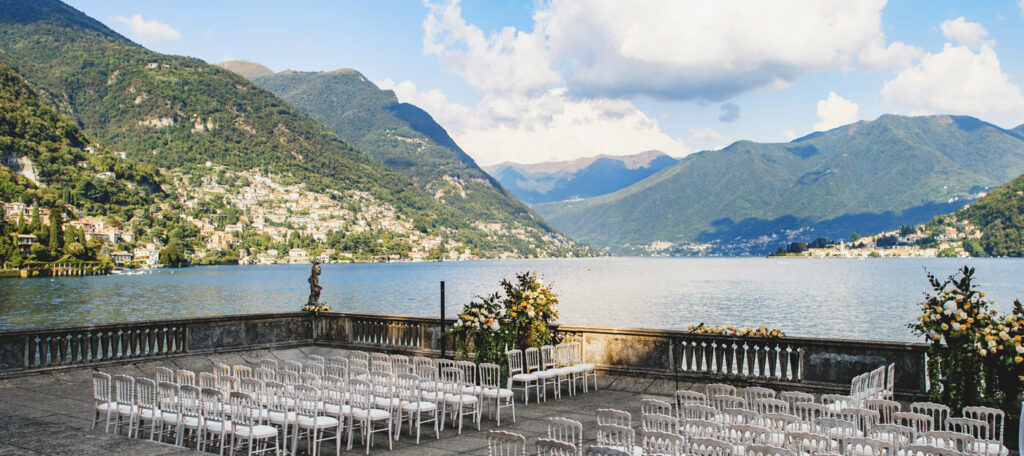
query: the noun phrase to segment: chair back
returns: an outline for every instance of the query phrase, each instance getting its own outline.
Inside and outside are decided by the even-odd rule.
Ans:
[[[841,440],[844,456],[894,456],[894,447],[887,442],[868,438],[856,437],[848,437]]]
[[[720,438],[736,446],[745,446],[755,444],[768,444],[771,440],[771,433],[769,429],[760,426],[749,424],[737,424],[726,426],[724,435]]]
[[[1005,417],[1005,413],[1001,410],[993,408],[980,406],[963,407],[962,417],[973,419],[984,422],[988,425],[988,436],[980,439],[991,443],[997,443],[1002,444],[1003,440]]]
[[[571,419],[560,417],[553,417],[548,419],[547,434],[548,439],[556,440],[574,445],[578,454],[582,451],[583,427],[581,423]]]
[[[910,411],[914,413],[930,416],[932,419],[932,430],[938,431],[947,430],[946,425],[946,421],[950,416],[950,408],[946,405],[930,402],[913,402],[910,406]]]
[[[347,379],[349,375],[348,373],[347,362],[346,365],[332,364],[328,364],[325,368],[324,376],[328,376],[339,377],[337,378]]]
[[[422,397],[420,385],[420,377],[414,374],[398,374],[394,379],[394,391],[398,398],[404,403],[416,403],[420,402]]]
[[[683,404],[680,409],[680,418],[686,420],[696,419],[703,420],[713,420],[718,414],[718,410],[708,405],[696,404]]]
[[[753,410],[762,415],[770,413],[789,413],[789,404],[785,401],[780,399],[766,398],[753,399]]]
[[[338,356],[333,356],[328,361],[326,366],[330,367],[334,366],[343,367],[348,370],[349,364],[349,359],[344,357]]]
[[[770,389],[761,387],[748,387],[743,390],[742,397],[747,401],[745,402],[753,408],[755,405],[755,401],[761,399],[776,399],[776,392]]]
[[[687,440],[687,449],[686,453],[691,456],[731,456],[735,453],[733,445],[727,442],[711,438],[695,438]]]
[[[302,369],[302,365],[300,362],[293,360],[285,360],[283,364],[282,369],[285,371],[296,373],[296,374],[301,373]]]
[[[545,345],[540,348],[541,360],[541,370],[547,370],[552,369],[557,367],[557,363],[555,355],[555,347],[551,345]]]
[[[628,451],[632,451],[635,445],[635,433],[633,429],[629,427],[616,424],[598,424],[597,429],[597,444],[621,449]]]
[[[795,404],[799,402],[813,402],[814,398],[813,394],[795,391],[784,391],[778,394],[778,398],[787,402],[790,410],[793,410]]]
[[[818,403],[808,402],[799,402],[793,404],[792,408],[794,415],[798,416],[803,423],[813,424],[817,419],[826,417],[830,414],[827,406]]]
[[[321,376],[325,374],[326,368],[324,364],[315,362],[307,362],[303,367],[303,373],[309,373]]]
[[[239,381],[237,390],[250,393],[255,398],[261,397],[263,395],[264,381],[256,378],[242,377]]]
[[[673,407],[672,409],[672,404],[658,399],[650,398],[641,398],[641,415],[650,414],[672,415]]]
[[[113,402],[112,387],[112,379],[109,374],[102,372],[95,372],[92,374],[93,386],[93,397],[96,402],[99,403]]]
[[[556,367],[568,367],[572,365],[572,360],[571,347],[565,343],[555,345]]]
[[[317,355],[307,355],[306,360],[309,363],[325,364],[325,359],[323,356]]]
[[[736,388],[731,385],[719,383],[711,383],[706,385],[705,386],[706,394],[710,402],[716,396],[736,396]]]
[[[196,377],[194,372],[188,370],[182,369],[178,369],[175,374],[176,383],[180,385],[191,385],[195,386],[196,382]]]
[[[832,439],[840,441],[847,438],[858,436],[859,430],[857,424],[853,422],[836,418],[817,418],[814,422],[815,431],[827,436]]]
[[[724,427],[719,423],[713,421],[700,419],[688,419],[680,421],[680,433],[684,435],[687,439],[702,438],[717,438],[724,434]]]
[[[353,358],[349,360],[350,372],[355,369],[369,370],[369,362],[366,360]]]
[[[501,368],[497,364],[489,363],[483,363],[479,365],[480,382],[480,386],[486,389],[501,389]]]
[[[353,350],[348,353],[348,358],[350,362],[354,360],[360,360],[366,362],[368,365],[370,357],[368,353],[364,351],[357,350]]]
[[[233,424],[236,426],[249,427],[259,424],[260,414],[252,412],[258,408],[254,398],[250,393],[239,391],[231,391],[229,395],[228,403]]]
[[[529,347],[525,349],[524,353],[526,369],[526,372],[529,373],[536,371],[541,370],[541,354],[539,349],[535,347]]]
[[[354,378],[349,380],[349,396],[352,407],[366,410],[374,408],[375,402],[373,387],[369,381]]]
[[[631,427],[631,414],[625,411],[614,409],[598,409],[596,413],[596,420],[598,425],[611,424],[627,427]]]
[[[950,431],[933,431],[923,433],[918,437],[917,441],[926,445],[953,450],[965,454],[974,452],[976,448],[975,443],[976,439],[969,435]]]
[[[214,373],[208,372],[200,372],[198,375],[198,386],[201,388],[216,388],[218,383],[217,382],[217,377]]]
[[[487,452],[488,456],[526,456],[526,440],[524,436],[515,433],[504,431],[490,430],[487,437],[488,447]]]
[[[756,412],[751,411],[743,408],[723,408],[720,413],[720,421],[724,424],[728,425],[737,424],[753,424],[760,421],[760,415]]]
[[[269,381],[276,380],[276,375],[274,371],[268,368],[261,367],[254,370],[254,378],[264,381]]]
[[[386,360],[372,360],[371,365],[370,372],[379,372],[394,373],[394,367],[390,361]]]
[[[390,359],[388,354],[384,353],[375,352],[370,354],[369,360],[371,365],[376,362],[388,362],[390,365]]]
[[[683,437],[676,433],[660,431],[645,431],[642,433],[641,444],[642,450],[644,455],[650,455],[681,456],[685,454]]]
[[[893,424],[892,414],[901,410],[901,404],[898,402],[886,399],[869,399],[865,401],[865,408],[879,412],[879,424]]]
[[[479,384],[477,374],[478,367],[476,363],[466,360],[457,361],[457,367],[463,371],[463,382],[465,386],[478,386]]]
[[[323,406],[319,389],[313,386],[300,384],[293,387],[293,393],[295,404],[295,411],[297,415],[304,417],[309,417],[314,418],[322,414]]]
[[[652,431],[661,432],[667,432],[675,434],[678,434],[679,430],[679,421],[676,417],[669,415],[654,413],[647,413],[642,415],[641,420],[641,428],[642,432],[648,432]]]
[[[421,366],[425,366],[437,369],[434,360],[430,358],[421,356],[416,356],[411,359],[413,364],[418,370]]]
[[[987,439],[989,434],[988,423],[976,419],[958,417],[947,419],[947,425],[951,431],[968,435],[978,440],[982,440]]]
[[[767,413],[761,415],[761,424],[773,431],[781,433],[793,428],[792,425],[800,423],[800,418],[794,415],[783,413]]]
[[[224,404],[223,406],[224,394],[222,391],[215,388],[208,387],[200,388],[200,401],[201,403],[200,412],[205,422],[219,422],[223,421],[224,411]]]
[[[244,378],[251,378],[253,375],[253,370],[251,367],[244,365],[233,365],[231,369],[231,375],[239,379]]]
[[[127,405],[131,406],[135,404],[135,380],[133,377],[126,375],[117,375],[113,378],[114,392],[114,400],[120,405]]]
[[[838,444],[823,434],[798,431],[785,433],[785,447],[794,450],[798,455],[809,454],[821,454],[833,452],[838,449]]]
[[[172,369],[162,366],[155,368],[155,376],[157,382],[174,382],[174,372]]]
[[[891,444],[897,449],[914,442],[916,438],[916,431],[910,427],[893,424],[886,424],[882,423],[875,426],[866,436],[870,438],[885,441]]]
[[[311,386],[317,388],[321,387],[321,375],[314,373],[308,372],[304,372],[299,375],[299,383],[303,385]]]
[[[678,390],[674,393],[676,408],[676,410],[681,410],[683,405],[693,404],[694,405],[708,405],[707,394],[689,390]]]
[[[162,381],[157,384],[159,407],[163,412],[178,413],[179,409],[180,386],[176,383]]]
[[[154,380],[144,377],[140,377],[135,381],[136,397],[135,404],[140,410],[145,409],[153,411],[159,409],[159,396],[157,388],[157,384]]]
[[[268,369],[272,371],[277,371],[279,368],[279,362],[276,360],[267,358],[263,358],[260,362],[260,367],[263,368]]]
[[[524,373],[523,352],[519,349],[513,349],[506,352],[509,375],[510,377],[520,373]]]
[[[215,363],[213,369],[213,373],[216,377],[232,375],[230,366],[226,364],[222,363]]]
[[[711,398],[711,405],[719,411],[723,411],[726,409],[746,409],[747,407],[746,400],[742,397],[726,395],[716,395]]]
[[[180,385],[180,389],[178,397],[179,407],[180,414],[185,417],[201,418],[202,410],[201,389],[193,385]]]
[[[576,446],[570,443],[552,439],[544,438],[538,438],[536,441],[536,454],[539,456],[578,456],[578,451]]]
[[[910,412],[895,412],[893,415],[893,420],[894,424],[904,425],[915,429],[915,432],[919,434],[933,430],[933,420],[931,416]]]

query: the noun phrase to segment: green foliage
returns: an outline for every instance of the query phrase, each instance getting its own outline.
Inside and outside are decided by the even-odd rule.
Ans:
[[[539,347],[553,342],[553,333],[549,326],[558,319],[558,297],[549,286],[545,286],[534,271],[516,274],[514,282],[504,278],[501,283],[501,291],[478,298],[465,306],[458,316],[451,333],[455,335],[459,352],[464,356],[475,353],[477,363],[492,363],[507,367],[506,350],[517,348]]]
[[[977,244],[971,246],[974,252],[969,251],[973,257],[978,250],[983,251],[985,256],[1006,256],[1017,257],[1024,256],[1024,174],[1012,181],[991,191],[987,195],[958,212],[959,216],[980,228],[983,234]]]
[[[923,336],[930,342],[928,372],[933,381],[930,393],[935,399],[955,409],[971,405],[987,405],[1001,407],[1010,417],[1017,416],[1016,397],[1024,385],[1024,350],[1021,339],[1024,335],[1024,309],[1016,301],[1014,312],[1008,316],[1001,316],[989,309],[991,302],[973,283],[975,269],[965,266],[956,273],[943,281],[928,272],[928,280],[933,290],[920,302],[921,310],[917,323],[907,325],[917,334]]]

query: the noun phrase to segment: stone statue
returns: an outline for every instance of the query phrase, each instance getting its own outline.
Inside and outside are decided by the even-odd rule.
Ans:
[[[318,277],[321,271],[321,267],[319,261],[314,261],[313,264],[311,274],[308,280],[310,287],[310,293],[307,305],[311,307],[319,306],[320,293],[322,288],[318,283]]]

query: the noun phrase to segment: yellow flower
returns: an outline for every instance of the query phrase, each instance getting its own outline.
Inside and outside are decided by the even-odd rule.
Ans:
[[[945,331],[949,329],[949,328],[948,324],[944,323],[942,323],[941,328]]]
[[[1016,356],[1014,359],[1015,363],[1021,364],[1020,363],[1024,362],[1024,357],[1020,356]]]

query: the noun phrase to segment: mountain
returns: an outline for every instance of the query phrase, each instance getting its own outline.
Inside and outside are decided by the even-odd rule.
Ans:
[[[56,0],[0,0],[0,62],[11,66],[59,110],[76,121],[86,133],[109,148],[125,152],[129,158],[162,168],[200,175],[223,165],[235,171],[254,170],[304,183],[308,190],[340,199],[365,197],[352,192],[365,192],[372,201],[360,207],[396,213],[398,218],[410,221],[416,232],[459,243],[485,256],[507,255],[526,256],[558,254],[569,242],[557,234],[493,232],[417,188],[410,179],[351,146],[307,114],[234,73],[192,58],[164,55],[145,49],[78,11]]]
[[[275,73],[271,69],[259,63],[242,60],[231,60],[223,62],[217,64],[217,66],[227,69],[248,79],[256,77],[269,75]]]
[[[853,232],[879,232],[904,224],[916,224],[960,207],[982,188],[998,186],[1024,171],[1024,141],[1016,134],[971,117],[955,116],[908,117],[887,114],[873,121],[863,121],[800,138],[785,144],[739,141],[719,151],[707,151],[684,157],[680,162],[620,191],[586,200],[538,205],[538,212],[569,235],[598,246],[645,246],[681,243],[708,243],[743,247],[733,253],[763,253],[788,238],[820,236],[843,239]]]
[[[300,72],[288,71],[252,79],[256,84],[274,93],[323,123],[342,138],[386,165],[412,179],[420,189],[468,219],[491,225],[496,229],[508,232],[524,229],[530,237],[553,234],[553,229],[479,167],[429,114],[414,105],[399,102],[393,91],[380,89],[355,70],[341,69],[329,72]]]
[[[988,256],[1005,256],[1020,257],[1024,256],[1024,174],[1012,181],[993,190],[983,197],[952,215],[951,219],[968,221],[983,232],[971,254],[976,255],[983,253]]]
[[[59,204],[69,204],[90,212],[125,214],[154,202],[151,194],[161,192],[159,171],[151,166],[141,165],[106,153],[93,151],[91,140],[72,122],[52,109],[27,83],[8,66],[0,64],[0,149],[2,156],[0,163],[0,201],[32,203],[38,201],[48,208]]]
[[[485,170],[498,179],[502,185],[522,200],[531,204],[597,196],[613,192],[633,184],[669,166],[675,164],[678,160],[659,151],[652,150],[638,154],[626,156],[601,155],[568,161],[531,164],[521,164],[506,162],[486,167]]]
[[[1011,131],[1022,137],[1024,137],[1024,124],[1022,124],[1009,131]]]

